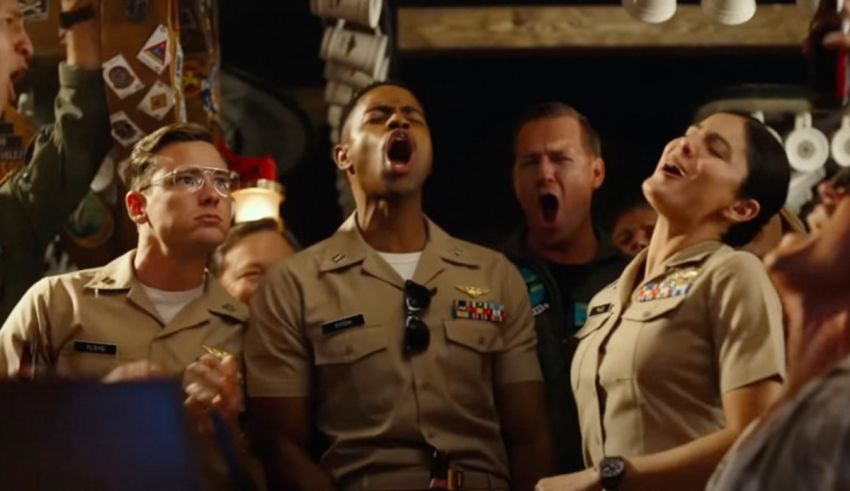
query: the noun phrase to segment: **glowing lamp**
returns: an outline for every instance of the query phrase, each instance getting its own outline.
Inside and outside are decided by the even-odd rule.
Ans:
[[[249,183],[232,193],[235,209],[235,222],[238,223],[266,218],[273,218],[280,221],[279,208],[285,198],[283,186],[275,180],[260,179]]]

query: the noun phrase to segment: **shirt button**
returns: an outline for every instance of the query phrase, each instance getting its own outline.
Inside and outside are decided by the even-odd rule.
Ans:
[[[478,340],[478,344],[481,346],[483,346],[485,342],[485,340],[483,336],[479,336]]]
[[[346,345],[345,352],[346,355],[352,355],[354,351],[353,347],[350,345]]]
[[[424,382],[420,385],[420,389],[423,390],[427,391],[431,389],[431,385],[428,381]]]

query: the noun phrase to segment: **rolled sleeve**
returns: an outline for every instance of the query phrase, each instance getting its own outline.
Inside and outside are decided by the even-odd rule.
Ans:
[[[716,270],[710,298],[711,310],[718,313],[714,325],[714,343],[720,374],[720,390],[724,393],[776,375],[785,378],[785,353],[781,303],[761,263],[755,256],[741,252],[730,256]]]
[[[518,382],[537,381],[542,381],[542,376],[536,350],[537,339],[534,328],[534,322],[529,300],[524,282],[518,270],[503,257],[501,266],[506,302],[506,321],[502,332],[504,349],[497,357],[495,375],[496,384],[501,385]]]
[[[246,335],[244,348],[247,379],[247,392],[250,397],[304,397],[310,394],[311,365],[310,347],[302,329],[302,290],[293,274],[284,264],[270,272],[261,286],[251,298],[251,320]]]

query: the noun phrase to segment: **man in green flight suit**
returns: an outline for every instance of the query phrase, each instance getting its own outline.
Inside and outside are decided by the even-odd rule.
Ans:
[[[109,149],[111,143],[108,113],[101,70],[100,27],[97,17],[101,0],[62,0],[62,22],[66,28],[66,61],[59,65],[60,89],[55,101],[55,124],[41,129],[27,151],[25,165],[0,183],[0,323],[4,320],[26,290],[42,276],[44,269],[43,257],[47,245],[58,232],[86,193],[91,181]],[[0,112],[15,103],[14,83],[26,70],[33,51],[33,45],[24,27],[22,12],[16,0],[0,0]]]

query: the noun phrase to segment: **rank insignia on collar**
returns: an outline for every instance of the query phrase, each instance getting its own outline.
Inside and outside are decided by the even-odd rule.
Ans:
[[[464,300],[453,300],[452,311],[453,318],[460,319],[467,319],[488,321],[500,323],[504,321],[506,316],[503,305],[494,303]]]
[[[454,288],[466,294],[473,299],[475,299],[481,296],[485,295],[491,291],[487,288],[482,287],[464,286],[459,285]]]
[[[637,293],[637,301],[642,302],[665,299],[685,295],[689,292],[698,273],[698,269],[689,269],[674,271],[660,281],[654,282],[649,282],[639,289]]]

